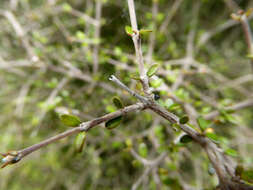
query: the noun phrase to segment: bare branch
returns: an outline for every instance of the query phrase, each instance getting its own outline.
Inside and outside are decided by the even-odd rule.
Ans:
[[[150,95],[150,91],[148,82],[148,78],[146,74],[146,70],[144,66],[144,62],[141,45],[141,38],[138,29],[136,17],[134,4],[134,0],[128,0],[128,5],[130,17],[133,32],[132,39],[134,44],[137,60],[139,65],[139,69],[141,81],[142,83],[143,89],[146,95]]]

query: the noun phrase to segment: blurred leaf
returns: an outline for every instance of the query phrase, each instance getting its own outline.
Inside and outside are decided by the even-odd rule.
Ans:
[[[129,137],[128,140],[127,138],[125,142],[128,148],[132,148],[132,144],[133,146],[132,141]]]
[[[81,123],[80,119],[76,116],[72,115],[64,114],[60,116],[60,119],[62,123],[68,126],[74,127],[80,125],[78,124],[82,124]]]
[[[125,26],[125,32],[130,36],[134,35],[133,34],[133,31],[131,26]]]
[[[122,121],[123,116],[122,118],[122,116],[119,116],[110,120],[105,123],[105,127],[108,129],[112,129],[117,127],[118,126],[119,126]]]
[[[174,103],[175,102],[171,99],[170,98],[166,99],[164,104],[165,108],[169,109]]]
[[[241,175],[241,179],[242,179],[250,183],[253,183],[253,170],[247,170],[243,171]]]
[[[230,15],[233,20],[240,21],[241,20],[241,16],[234,13],[233,13]]]
[[[192,137],[188,135],[183,135],[180,139],[180,143],[188,143],[193,141]]]
[[[146,29],[142,29],[138,32],[141,34],[144,34],[152,32],[152,30]]]
[[[197,120],[199,126],[202,131],[205,131],[206,127],[207,129],[209,125],[209,122],[202,117],[198,117]]]
[[[185,124],[189,121],[189,117],[186,115],[182,117],[181,117],[179,121],[180,124]]]
[[[159,64],[155,64],[153,65],[148,69],[147,74],[148,77],[152,77],[157,71],[159,66]]]
[[[85,32],[79,31],[76,32],[76,37],[80,40],[84,40],[86,37],[87,36],[83,33]]]
[[[162,180],[163,184],[164,184],[170,187],[170,189],[177,190],[183,190],[183,188],[180,184],[177,179],[171,178],[167,176],[164,178],[162,178]]]
[[[167,169],[163,168],[159,168],[158,171],[159,174],[162,175],[168,175],[168,173],[169,173]]]
[[[141,167],[142,166],[141,162],[137,160],[133,160],[131,164],[134,166],[132,167],[138,168],[136,167]]]
[[[227,110],[222,109],[220,110],[219,110],[221,115],[225,121],[227,121],[234,124],[237,124],[238,122],[235,117],[231,114],[231,110],[227,111]]]
[[[238,164],[235,170],[235,174],[236,176],[240,176],[240,178],[244,170],[243,166],[239,164],[239,166]]]
[[[163,79],[159,78],[155,79],[154,79],[150,81],[152,87],[156,88],[160,87],[163,82]]]
[[[229,148],[225,150],[225,153],[228,155],[235,157],[239,156],[238,155],[237,151],[233,149]]]
[[[147,147],[145,143],[140,143],[138,150],[139,154],[143,157],[147,157],[148,151]]]
[[[82,152],[85,142],[86,138],[86,132],[81,132],[76,136],[75,141],[75,148],[76,152],[80,153],[81,152]]]
[[[135,80],[141,80],[139,74],[137,73],[131,73],[130,75],[130,79],[131,78]]]
[[[246,57],[252,59],[253,59],[253,54],[247,54]]]
[[[122,102],[119,97],[115,96],[112,98],[112,100],[115,106],[119,109],[123,108],[124,107]]]
[[[219,142],[219,137],[214,133],[206,133],[206,135],[207,137],[215,142]]]
[[[67,4],[69,3],[65,3],[62,5],[62,9],[66,12],[70,12],[72,9],[71,5]]]
[[[172,111],[179,110],[181,109],[181,105],[177,103],[173,103],[169,108],[166,108]]]
[[[252,13],[253,11],[253,8],[251,8],[249,9],[245,12],[245,14],[248,18]]]

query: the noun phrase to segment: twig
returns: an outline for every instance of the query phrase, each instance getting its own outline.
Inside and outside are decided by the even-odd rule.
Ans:
[[[172,8],[168,12],[167,16],[159,29],[161,33],[164,33],[173,17],[176,13],[181,4],[182,4],[183,0],[176,0],[172,6]]]
[[[111,75],[109,79],[109,80],[113,82],[123,89],[130,93],[130,94],[138,99],[142,102],[148,104],[148,100],[147,98],[140,95],[130,89],[118,79],[113,75]]]
[[[64,132],[54,136],[39,143],[31,146],[19,151],[17,151],[18,153],[17,157],[18,157],[20,161],[21,159],[29,154],[42,148],[48,145],[48,144],[52,144],[52,143],[61,139],[83,131],[87,131],[96,126],[102,123],[122,115],[124,115],[130,112],[135,112],[133,111],[141,110],[145,108],[145,105],[143,103],[139,103],[131,105],[119,110],[112,113],[107,114],[101,117],[99,117],[90,121],[84,122],[79,125],[79,126],[69,130],[67,130]]]
[[[128,5],[130,17],[131,24],[133,32],[132,38],[134,45],[137,59],[139,67],[140,76],[143,88],[144,91],[146,95],[150,95],[150,91],[148,82],[148,78],[146,74],[146,70],[144,66],[144,61],[142,53],[141,42],[140,34],[139,34],[136,17],[135,10],[134,1],[132,0],[128,0]]]
[[[158,1],[153,1],[152,10],[152,20],[154,27],[153,25],[153,30],[149,36],[149,40],[148,51],[146,57],[146,61],[149,66],[152,62],[152,57],[155,45],[156,34],[157,20],[156,18],[158,13]]]
[[[231,110],[235,111],[245,108],[253,106],[253,99],[249,99],[244,101],[243,101],[236,104],[232,106],[226,107],[225,110]],[[215,111],[211,112],[205,115],[204,118],[209,120],[210,119],[214,118],[220,114],[220,112],[218,111]]]
[[[95,25],[94,38],[97,40],[101,40],[99,39],[100,37],[100,28],[101,22],[102,6],[102,0],[97,0],[96,3],[96,14],[95,16],[96,20],[98,23],[99,24]],[[98,70],[99,64],[99,54],[98,56],[99,50],[99,41],[97,45],[96,43],[94,46],[93,53],[93,74],[96,74]]]
[[[22,42],[22,43],[28,54],[30,59],[34,62],[40,61],[39,60],[39,59],[34,52],[30,44],[28,39],[25,35],[25,33],[22,27],[18,21],[12,13],[13,12],[7,11],[1,11],[0,9],[0,14],[2,13],[8,20],[13,27],[17,35],[20,39]]]

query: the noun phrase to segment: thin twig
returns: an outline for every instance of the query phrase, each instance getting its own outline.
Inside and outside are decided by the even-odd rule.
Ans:
[[[148,82],[148,78],[146,74],[146,70],[144,66],[144,62],[141,45],[141,38],[138,29],[136,17],[134,2],[133,0],[128,0],[128,5],[130,17],[131,24],[133,32],[132,38],[134,45],[137,59],[139,67],[140,76],[143,88],[144,91],[146,95],[150,95],[150,91]]]
[[[54,136],[39,143],[26,148],[22,150],[18,151],[18,156],[20,160],[24,157],[31,153],[40,149],[48,145],[48,144],[52,144],[52,143],[61,139],[83,131],[87,131],[96,126],[102,123],[122,115],[124,115],[130,112],[135,112],[133,111],[141,110],[145,108],[145,105],[141,103],[139,103],[131,105],[119,110],[112,113],[107,114],[101,117],[99,117],[90,121],[84,122],[79,125],[79,126],[69,130],[67,130],[64,132]]]

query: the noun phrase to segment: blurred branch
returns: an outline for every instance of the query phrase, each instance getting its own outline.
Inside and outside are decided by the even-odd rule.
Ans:
[[[160,32],[163,33],[165,32],[169,24],[173,17],[176,13],[183,1],[184,0],[175,0],[172,6],[170,11],[168,11],[167,17],[166,17],[164,22],[162,24],[159,29]]]
[[[0,10],[0,14],[4,15],[8,20],[13,27],[18,37],[22,42],[22,43],[28,54],[31,61],[33,62],[37,62],[39,59],[34,52],[30,44],[28,39],[25,35],[25,33],[22,27],[18,21],[15,17],[12,12],[8,11],[6,11]]]
[[[102,0],[96,0],[96,14],[95,16],[96,20],[98,23],[99,24],[95,25],[94,38],[99,41],[100,41],[100,30],[101,22],[102,6]],[[98,56],[99,50],[100,42],[97,42],[99,43],[94,45],[93,54],[93,74],[96,74],[98,70],[99,64],[99,54]]]
[[[251,99],[249,99],[238,103],[232,106],[226,107],[225,110],[236,111],[244,108],[251,107],[253,106],[253,98]],[[204,115],[205,119],[212,119],[219,115],[221,113],[218,111],[215,111],[211,112],[207,114],[205,116]]]

